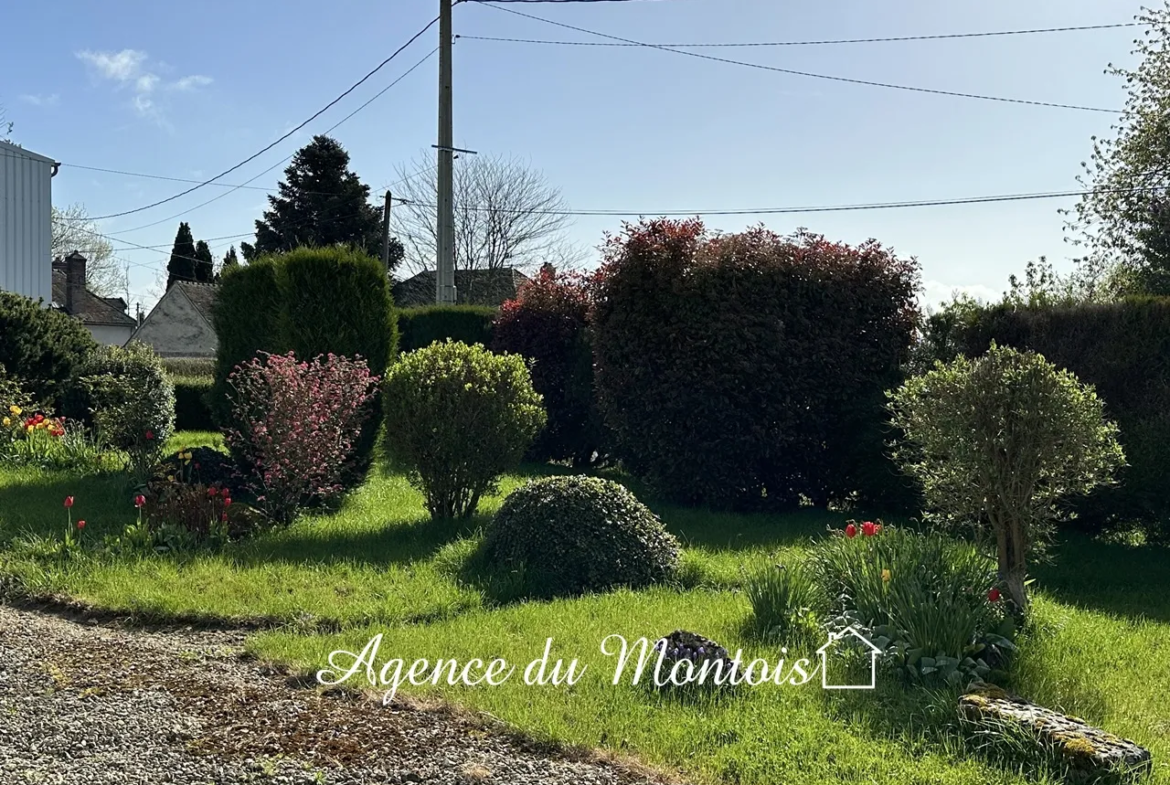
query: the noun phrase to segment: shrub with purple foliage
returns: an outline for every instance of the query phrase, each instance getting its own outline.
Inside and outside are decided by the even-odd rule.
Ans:
[[[247,467],[244,483],[256,496],[258,505],[273,521],[288,522],[303,504],[337,495],[343,490],[342,477],[355,458],[355,447],[379,382],[362,358],[350,359],[331,354],[300,363],[292,353],[277,355],[262,352],[255,359],[237,366],[228,378],[234,423],[240,425],[224,432],[227,443],[239,465]]]

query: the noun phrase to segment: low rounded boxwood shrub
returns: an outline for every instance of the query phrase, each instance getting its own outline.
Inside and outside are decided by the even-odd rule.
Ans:
[[[73,374],[75,364],[99,347],[81,322],[61,312],[46,307],[41,303],[16,294],[0,291],[0,364],[10,376],[20,380],[25,390],[44,405],[55,406]]]
[[[565,476],[536,480],[510,493],[489,528],[485,549],[489,564],[520,572],[525,590],[530,596],[547,597],[604,591],[618,586],[641,587],[669,580],[678,570],[680,551],[678,540],[666,531],[658,517],[621,484],[593,477]]]
[[[429,513],[436,519],[468,517],[476,511],[480,497],[494,489],[499,476],[516,467],[546,420],[540,396],[535,392],[523,357],[493,354],[481,345],[469,345],[448,340],[407,354],[388,371],[386,383],[386,448],[392,462],[407,472],[412,483],[424,493]]]

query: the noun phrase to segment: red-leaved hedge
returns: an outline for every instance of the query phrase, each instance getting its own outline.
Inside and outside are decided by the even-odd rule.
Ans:
[[[626,226],[621,235],[610,238],[595,281],[593,331],[599,405],[625,465],[671,499],[686,503],[740,508],[790,506],[803,494],[818,503],[847,498],[874,501],[907,493],[908,484],[883,453],[889,436],[883,391],[897,385],[917,321],[915,298],[919,274],[916,260],[898,258],[873,240],[855,248],[803,231],[785,238],[759,227],[739,234],[708,234],[700,220],[677,221],[661,219]]]
[[[586,279],[580,274],[556,272],[546,267],[519,290],[515,299],[503,303],[493,327],[493,351],[520,354],[530,361],[533,386],[543,398],[548,417],[547,425],[529,451],[529,458],[537,460],[571,460],[577,465],[587,465],[602,457],[603,449],[599,417],[594,405],[592,359],[588,325],[591,301]]]

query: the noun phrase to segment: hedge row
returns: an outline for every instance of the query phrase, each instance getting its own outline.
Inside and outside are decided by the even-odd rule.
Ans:
[[[1128,466],[1121,471],[1118,486],[1101,489],[1076,506],[1085,527],[1099,529],[1130,522],[1143,522],[1159,537],[1170,537],[1170,298],[1136,298],[1108,304],[1087,304],[1040,308],[1019,308],[1003,305],[931,317],[931,333],[936,351],[943,354],[956,351],[972,357],[986,352],[992,343],[1033,350],[1092,385],[1106,403],[1106,414],[1118,423]]]
[[[788,507],[806,497],[819,504],[834,500],[901,505],[911,496],[910,486],[884,453],[890,437],[884,392],[900,383],[916,323],[917,262],[899,259],[874,242],[851,248],[805,232],[784,238],[758,228],[738,235],[708,235],[700,221],[657,220],[633,226],[611,240],[597,278],[593,322],[596,382],[601,410],[626,466],[672,499],[685,503],[739,507]]]
[[[449,339],[471,345],[478,344],[492,346],[492,324],[497,314],[497,309],[484,306],[442,306],[436,305],[410,308],[396,310],[400,351],[406,353]]]
[[[213,385],[213,378],[209,376],[178,376],[172,378],[175,394],[176,414],[176,430],[215,431],[216,427],[210,404],[210,398]]]

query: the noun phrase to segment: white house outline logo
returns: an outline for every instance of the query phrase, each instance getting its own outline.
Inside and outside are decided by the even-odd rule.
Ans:
[[[822,683],[823,689],[876,689],[876,681],[877,659],[881,654],[881,650],[868,639],[857,631],[853,626],[850,626],[838,633],[830,633],[829,640],[816,651],[821,660]],[[861,641],[870,650],[870,681],[868,685],[833,685],[828,682],[828,662],[827,658],[829,650],[833,648],[847,635],[851,635]]]

